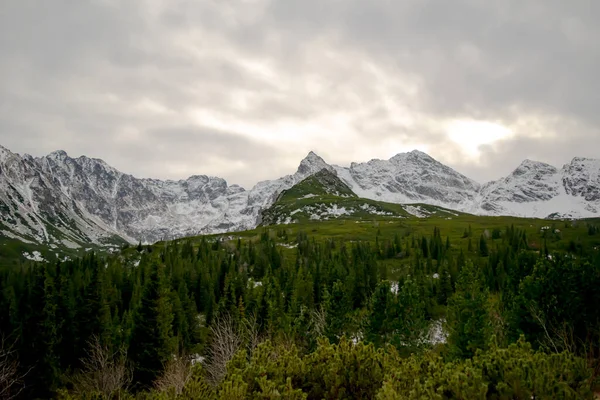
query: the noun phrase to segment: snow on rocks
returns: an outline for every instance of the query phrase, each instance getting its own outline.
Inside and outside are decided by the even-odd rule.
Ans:
[[[380,210],[374,206],[366,203],[362,205],[361,204],[360,209],[371,214],[376,215],[386,216],[390,216],[395,215],[391,212],[387,212],[387,211]]]
[[[293,249],[298,247],[298,245],[297,243],[295,244],[279,243],[278,245],[282,247],[288,248],[289,249]]]
[[[42,255],[39,251],[32,251],[31,253],[27,252],[23,252],[22,254],[26,259],[37,262],[46,262]]]
[[[431,345],[443,344],[447,342],[448,334],[444,329],[445,319],[441,319],[439,320],[433,321],[431,325],[429,330],[428,335],[426,342]]]
[[[426,218],[430,216],[431,214],[430,212],[426,210],[419,206],[417,206],[405,205],[404,207],[405,211],[412,215],[417,217],[418,218]]]

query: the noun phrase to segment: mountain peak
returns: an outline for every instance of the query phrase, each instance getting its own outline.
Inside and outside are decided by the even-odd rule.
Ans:
[[[63,150],[58,150],[54,151],[49,154],[48,155],[49,158],[56,159],[64,159],[68,157],[68,154]]]
[[[310,151],[306,157],[302,160],[298,168],[297,173],[298,174],[306,176],[311,175],[318,172],[323,169],[332,170],[334,169],[328,164],[319,156],[314,152]]]
[[[404,162],[408,160],[412,161],[419,160],[431,161],[434,159],[427,154],[419,150],[414,150],[410,152],[399,153],[388,160],[397,164]]]
[[[415,149],[408,154],[412,154],[410,155],[426,158],[431,158],[428,154],[419,150]]]
[[[534,160],[530,159],[524,159],[521,164],[522,165],[530,165],[534,166],[543,165],[549,165],[549,164]]]
[[[600,162],[600,160],[591,158],[583,157],[574,157],[571,162],[571,164],[580,163],[599,162]]]
[[[13,154],[11,151],[4,147],[0,145],[0,161],[2,161],[9,157],[9,156]]]
[[[304,162],[304,161],[312,163],[318,163],[320,162],[325,163],[325,161],[318,155],[313,151],[310,151],[307,155],[302,161]]]
[[[538,172],[550,173],[554,173],[558,170],[555,167],[549,164],[529,159],[525,159],[513,172],[512,175],[522,175],[527,173],[531,171]]]

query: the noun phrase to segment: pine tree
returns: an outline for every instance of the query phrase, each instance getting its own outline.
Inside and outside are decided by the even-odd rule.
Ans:
[[[338,280],[333,284],[331,292],[325,292],[325,300],[326,322],[325,334],[332,343],[336,343],[343,334],[347,319],[347,314],[351,309],[350,302],[346,293],[346,291],[342,282]]]
[[[421,339],[427,326],[427,322],[425,316],[425,303],[420,295],[419,286],[415,280],[410,276],[405,279],[400,288],[399,294],[396,297],[390,313],[391,320],[389,323],[393,329],[394,335],[392,342],[397,348],[404,348],[409,351],[413,351],[422,345]]]
[[[481,257],[486,257],[489,255],[488,244],[487,246],[487,241],[484,235],[481,235],[479,245],[479,253]]]
[[[439,273],[439,287],[437,299],[439,305],[446,305],[448,300],[452,294],[452,287],[450,274],[448,269],[447,262],[444,262],[441,269]]]
[[[480,273],[470,260],[462,270],[459,277],[454,295],[449,299],[447,315],[448,344],[452,355],[457,358],[471,358],[477,349],[484,349],[487,343],[487,337],[488,317],[486,305],[488,296],[487,291],[484,287]]]
[[[142,387],[148,387],[160,373],[164,365],[176,351],[176,343],[172,335],[173,314],[169,298],[169,294],[164,275],[164,267],[154,262],[151,267],[150,277],[143,290],[141,302],[135,314],[134,325],[129,353],[134,364],[134,380]]]
[[[366,336],[368,341],[373,343],[378,347],[388,342],[392,333],[388,324],[394,319],[389,314],[392,295],[390,283],[387,281],[382,281],[376,288],[370,300],[368,327]]]
[[[429,256],[429,247],[427,239],[424,237],[422,237],[421,242],[421,246],[422,254],[424,258],[428,258]]]

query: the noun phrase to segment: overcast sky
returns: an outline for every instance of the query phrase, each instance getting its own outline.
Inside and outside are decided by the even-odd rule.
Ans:
[[[560,166],[576,156],[600,158],[600,1],[594,0],[53,0],[0,0],[0,144],[14,151],[40,156],[61,148],[73,156],[84,155],[101,158],[122,171],[141,177],[181,179],[193,174],[216,175],[249,188],[258,181],[294,172],[300,160],[312,149],[329,162],[341,165],[378,158],[386,160],[397,153],[418,148],[481,183],[509,173],[526,157]]]

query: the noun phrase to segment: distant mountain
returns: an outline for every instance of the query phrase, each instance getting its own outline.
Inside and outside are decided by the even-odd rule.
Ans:
[[[293,186],[303,179],[323,169],[334,169],[312,152],[302,161],[296,173],[276,180],[260,182],[250,192],[237,185],[228,186],[222,178],[199,175],[178,181],[147,179],[139,179],[114,169],[101,160],[85,157],[71,158],[63,151],[54,152],[45,157],[35,158],[28,155],[20,156],[0,146],[0,233],[4,236],[35,243],[42,243],[55,246],[78,247],[91,243],[99,245],[126,240],[135,244],[138,240],[149,242],[204,233],[217,233],[254,228],[259,220],[260,211],[272,204],[280,192]]]
[[[47,245],[51,248],[114,244],[139,241],[148,242],[205,233],[220,233],[254,228],[262,221],[263,213],[279,200],[283,192],[314,176],[294,190],[333,190],[326,195],[355,197],[391,203],[423,203],[474,214],[566,218],[600,217],[600,160],[575,158],[561,169],[543,163],[526,160],[506,178],[481,185],[419,151],[398,154],[389,160],[374,160],[364,163],[353,163],[348,167],[330,165],[312,151],[303,159],[295,173],[275,180],[258,182],[250,191],[236,185],[229,185],[222,178],[197,175],[179,181],[147,179],[139,179],[114,169],[101,160],[85,157],[72,158],[60,150],[40,158],[16,154],[0,146],[0,234],[5,237]],[[324,193],[304,193],[320,195]]]
[[[339,177],[360,197],[396,203],[425,203],[460,209],[466,208],[474,202],[477,197],[480,185],[449,167],[442,164],[426,154],[416,150],[409,153],[401,153],[388,160],[372,160],[366,163],[352,163],[349,168],[343,167],[335,167]]]
[[[485,184],[481,190],[481,196],[476,205],[475,212],[484,214],[547,218],[583,218],[600,216],[600,160],[575,158],[560,169],[544,163],[527,160],[523,161],[510,175],[503,179]]]

